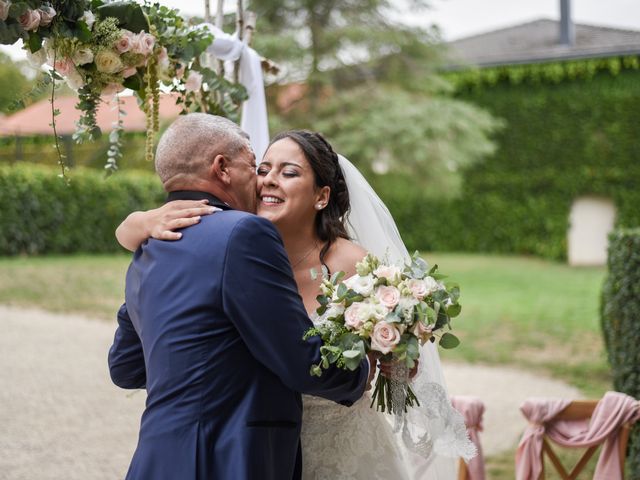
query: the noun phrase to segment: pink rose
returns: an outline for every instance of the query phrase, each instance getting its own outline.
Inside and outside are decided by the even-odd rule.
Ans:
[[[360,329],[366,319],[361,318],[363,317],[363,303],[355,302],[345,310],[344,314],[345,318],[345,324],[353,330]]]
[[[128,78],[136,74],[138,72],[137,71],[136,67],[127,67],[129,68],[125,68],[121,73],[122,73],[123,78]]]
[[[389,282],[397,281],[400,277],[400,269],[392,265],[389,266],[385,265],[381,265],[373,272],[376,277],[381,278],[385,278]]]
[[[423,346],[426,343],[432,335],[432,329],[426,326],[419,320],[414,327],[412,332],[420,341]]]
[[[62,76],[67,76],[71,70],[75,70],[75,67],[71,59],[65,57],[56,61],[54,65],[55,70]]]
[[[199,72],[192,70],[189,74],[185,83],[185,88],[187,92],[195,92],[200,90],[202,84],[203,76]]]
[[[125,30],[119,40],[115,42],[115,47],[119,53],[123,53],[127,52],[132,49],[133,43],[133,34]]]
[[[147,56],[151,54],[153,50],[155,43],[155,37],[143,31],[138,34],[136,38],[132,49],[134,53],[143,54],[141,55]]]
[[[40,19],[39,26],[44,27],[49,26],[56,15],[56,10],[49,6],[42,6],[39,11]]]
[[[35,30],[39,27],[40,23],[41,16],[39,10],[28,10],[18,18],[19,22],[23,29],[27,31]]]
[[[399,303],[401,297],[400,292],[396,287],[390,286],[380,286],[376,291],[376,296],[382,305],[386,307],[391,310]]]
[[[407,281],[407,287],[415,298],[421,300],[429,293],[426,283],[424,281],[416,279],[411,279]]]
[[[384,354],[386,354],[392,351],[393,347],[399,343],[401,335],[397,328],[392,324],[385,321],[381,321],[375,325],[371,338],[371,348]]]
[[[6,21],[8,17],[9,11],[11,5],[11,1],[0,0],[0,21]]]

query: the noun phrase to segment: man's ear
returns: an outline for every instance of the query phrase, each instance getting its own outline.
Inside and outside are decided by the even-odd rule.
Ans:
[[[214,159],[211,164],[210,168],[210,172],[211,178],[219,181],[226,185],[228,185],[232,182],[229,173],[229,162],[227,158],[222,154],[218,154]]]

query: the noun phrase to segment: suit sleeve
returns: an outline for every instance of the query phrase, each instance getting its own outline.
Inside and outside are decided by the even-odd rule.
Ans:
[[[235,325],[244,341],[255,358],[280,378],[282,382],[294,391],[326,398],[345,405],[350,405],[362,396],[368,375],[368,364],[365,359],[356,371],[346,371],[334,367],[323,372],[321,377],[310,376],[310,367],[319,362],[321,341],[317,336],[307,341],[302,340],[304,333],[313,326],[306,312],[297,288],[287,256],[278,233],[269,221],[252,215],[239,221],[231,235],[225,260],[222,298],[224,310]]]
[[[140,339],[132,324],[127,311],[126,304],[123,304],[119,310],[117,315],[118,325],[115,335],[113,344],[109,351],[108,360],[111,378],[114,383],[121,388],[132,389],[145,388],[146,384],[146,370],[142,346]]]

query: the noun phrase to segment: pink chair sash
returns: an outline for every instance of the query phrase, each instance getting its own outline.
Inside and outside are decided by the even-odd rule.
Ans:
[[[571,403],[567,400],[539,399],[528,399],[521,406],[522,413],[529,420],[530,424],[525,431],[516,452],[516,480],[538,480],[542,470],[541,457],[543,438],[545,434],[557,444],[568,447],[590,447],[604,442],[594,476],[594,480],[622,480],[622,472],[618,453],[619,449],[618,438],[619,428],[626,423],[632,423],[640,419],[640,402],[629,396],[618,392],[607,392],[597,405],[591,418],[583,421],[552,421],[556,416]]]
[[[485,407],[483,403],[479,398],[471,396],[451,396],[452,407],[461,413],[464,419],[470,439],[477,448],[477,455],[468,462],[467,466],[470,480],[485,480],[485,464],[478,433],[483,430],[482,423]]]

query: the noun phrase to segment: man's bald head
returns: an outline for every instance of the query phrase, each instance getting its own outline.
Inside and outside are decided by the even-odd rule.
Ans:
[[[180,117],[165,131],[160,140],[156,151],[155,168],[165,188],[169,186],[187,189],[191,183],[206,176],[209,168],[215,156],[221,154],[230,159],[235,158],[241,151],[249,146],[248,135],[233,122],[223,117],[201,113],[192,113]]]

